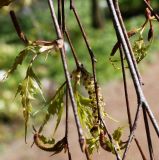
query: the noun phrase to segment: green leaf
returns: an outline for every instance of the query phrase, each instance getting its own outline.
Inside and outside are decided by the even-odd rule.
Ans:
[[[30,101],[32,96],[31,96],[29,85],[30,87],[30,77],[26,77],[28,78],[25,78],[19,86],[17,91],[16,95],[19,93],[21,97],[21,101],[23,109],[23,114],[25,121],[25,142],[26,140],[27,131],[27,127],[29,116],[29,115],[31,111],[32,106]]]
[[[119,127],[113,132],[112,136],[113,134],[113,139],[116,141],[120,141],[121,136],[122,136],[123,131],[123,127]]]
[[[138,39],[134,41],[133,48],[134,53],[137,63],[138,63],[146,57],[148,50],[152,42],[153,41],[148,41],[150,42],[146,44],[141,34]]]
[[[39,91],[43,97],[43,93],[41,89],[40,82],[37,77],[34,73],[31,67],[29,67],[26,74],[26,77],[19,85],[15,96],[17,96],[17,94],[20,94],[21,98],[21,101],[23,109],[23,114],[25,121],[25,140],[26,142],[27,128],[29,117],[30,116],[32,107],[31,100],[34,100],[34,97]]]
[[[35,91],[39,92],[44,100],[45,102],[45,100],[41,86],[41,83],[39,79],[34,72],[31,66],[30,66],[27,71],[27,75],[31,77],[32,79],[32,87],[34,91],[35,93]]]
[[[14,62],[11,68],[12,69],[9,69],[7,73],[4,75],[4,79],[9,78],[7,77],[11,74],[17,69],[18,65],[21,65],[23,62],[27,54],[28,54],[27,49],[24,49],[24,50],[20,52],[18,56],[16,57]]]
[[[77,104],[78,110],[78,114],[80,119],[81,125],[82,123],[83,128],[87,129],[89,132],[90,130],[93,126],[93,119],[94,117],[92,116],[91,101],[89,98],[86,98],[82,96],[77,93],[76,92],[75,96]]]
[[[53,97],[50,102],[45,105],[48,105],[47,114],[45,116],[43,123],[40,128],[39,130],[40,132],[44,129],[43,128],[49,120],[51,115],[52,116],[54,117],[55,115],[57,118],[55,126],[54,133],[55,133],[61,120],[62,115],[64,108],[63,98],[66,90],[66,83],[67,82],[63,83],[59,89],[58,89]]]
[[[94,150],[97,149],[98,151],[99,147],[99,139],[97,138],[88,138],[90,139],[86,139],[86,142],[88,146],[88,150],[89,154],[93,154]]]

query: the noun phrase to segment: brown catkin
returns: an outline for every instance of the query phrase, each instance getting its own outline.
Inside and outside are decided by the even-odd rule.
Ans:
[[[94,125],[97,125],[98,123],[98,110],[96,100],[96,95],[95,88],[94,79],[92,75],[84,68],[82,68],[81,71],[81,80],[83,84],[83,85],[87,91],[90,99],[91,99],[92,113],[93,113],[94,121],[93,120]],[[98,85],[97,87],[98,91],[98,96],[100,111],[103,112],[104,112],[104,108],[105,104],[101,91],[101,89]]]

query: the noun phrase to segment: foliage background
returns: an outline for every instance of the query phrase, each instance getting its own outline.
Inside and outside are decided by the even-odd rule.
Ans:
[[[100,29],[96,29],[92,27],[91,18],[91,0],[82,0],[80,1],[76,1],[77,8],[91,45],[95,53],[97,60],[97,74],[99,82],[102,84],[108,83],[114,79],[120,79],[121,75],[120,70],[116,70],[110,65],[109,58],[110,53],[113,46],[116,41],[116,39],[112,23],[108,12],[105,4],[105,0],[99,0],[99,4],[101,12],[104,16],[104,27]],[[26,70],[27,63],[30,59],[27,59],[24,65],[18,67],[18,69],[6,82],[0,81],[0,86],[1,90],[0,95],[0,143],[0,153],[3,149],[4,143],[10,143],[13,138],[18,138],[24,135],[23,125],[22,110],[20,104],[19,98],[13,99],[19,82],[24,78]],[[51,20],[47,4],[42,0],[34,0],[30,1],[26,0],[23,2],[17,0],[10,8],[15,9],[17,16],[24,31],[29,38],[29,39],[34,40],[40,39],[49,40],[55,39],[55,32]],[[0,33],[0,78],[7,71],[12,64],[15,57],[24,47],[20,40],[18,38],[9,16],[9,7],[5,7],[0,10],[0,22],[1,26]],[[43,84],[43,88],[46,92],[46,96],[48,97],[54,93],[57,85],[62,83],[64,79],[63,71],[58,53],[52,57],[50,56],[45,62],[45,57],[39,58],[39,61],[35,65],[36,71]],[[69,4],[66,0],[67,13],[66,11],[67,24],[76,50],[79,58],[84,65],[91,70],[90,66],[89,57],[84,43],[81,34],[73,16],[69,10]],[[131,6],[129,0],[121,0],[120,2],[127,29],[129,30],[137,26],[139,27],[144,22],[144,18],[142,10],[143,6],[144,6],[142,1],[135,0],[131,1]],[[155,33],[154,42],[149,51],[149,54],[139,68],[144,71],[145,65],[155,61],[155,53],[159,48],[157,44],[159,38],[158,33],[159,33],[158,26],[155,24]],[[74,67],[74,62],[69,47],[68,49],[67,56],[68,57],[70,72]],[[125,14],[137,9],[141,9],[137,15],[132,13],[131,17],[126,17]],[[154,0],[153,5],[156,9],[158,6],[158,1]],[[35,103],[38,107],[39,103]]]

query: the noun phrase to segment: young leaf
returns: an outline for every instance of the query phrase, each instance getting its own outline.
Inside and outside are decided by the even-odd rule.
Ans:
[[[20,65],[24,62],[23,61],[28,53],[27,49],[24,49],[24,50],[20,52],[18,56],[16,57],[14,62],[11,68],[12,69],[9,69],[7,73],[4,75],[4,79],[9,78],[7,77],[11,74],[17,69],[18,65]]]
[[[23,108],[23,114],[25,121],[25,141],[26,143],[27,128],[28,121],[30,112],[31,112],[31,108],[32,108],[30,100],[32,99],[32,94],[30,92],[30,87],[29,89],[30,85],[30,77],[26,77],[28,78],[25,78],[19,86],[17,91],[16,95],[19,93],[21,97],[21,101]]]
[[[147,54],[147,52],[151,44],[151,42],[148,44],[145,43],[143,37],[141,36],[140,35],[139,39],[136,40],[133,45],[133,49],[135,56],[137,64],[138,63],[142,60],[144,59]]]
[[[25,142],[26,140],[27,130],[27,126],[28,122],[32,107],[31,100],[33,100],[36,93],[37,94],[39,91],[42,95],[42,91],[40,85],[40,81],[38,80],[31,67],[29,67],[27,71],[26,77],[21,83],[18,87],[16,95],[19,93],[21,97],[21,101],[23,108],[23,114],[25,121]]]
[[[86,142],[88,146],[88,150],[89,154],[93,154],[94,150],[97,149],[98,151],[99,147],[99,139],[97,138],[88,138],[90,139],[86,139]]]
[[[55,94],[49,103],[46,104],[48,105],[47,114],[45,116],[43,123],[40,128],[40,133],[43,129],[43,128],[50,118],[50,116],[57,116],[57,119],[55,127],[54,132],[55,133],[61,120],[62,115],[64,107],[63,101],[63,97],[65,93],[66,89],[66,81],[56,92]]]
[[[32,78],[32,82],[33,86],[31,87],[33,87],[35,91],[39,92],[44,100],[45,102],[45,100],[41,86],[41,83],[39,79],[34,72],[31,66],[30,65],[27,71],[27,75],[28,75]]]
[[[82,125],[86,130],[87,128],[89,132],[90,130],[93,126],[93,121],[94,117],[92,115],[92,111],[90,107],[91,103],[90,104],[91,100],[82,96],[77,93],[76,92],[75,96],[77,104],[78,110],[78,114]]]
[[[116,141],[120,141],[121,135],[122,137],[123,129],[125,128],[121,127],[118,127],[113,133],[112,135],[114,140]]]

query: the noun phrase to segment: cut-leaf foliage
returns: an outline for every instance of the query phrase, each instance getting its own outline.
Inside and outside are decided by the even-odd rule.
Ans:
[[[16,57],[14,62],[12,66],[5,75],[4,79],[8,78],[9,74],[12,74],[17,68],[19,64],[20,66],[23,62],[23,61],[28,53],[26,49],[22,51],[21,51],[17,57]]]
[[[54,49],[53,48],[52,46],[47,47],[49,46],[47,46],[33,45],[31,41],[30,43],[25,49],[21,51],[17,57],[16,57],[12,66],[7,72],[4,76],[3,80],[4,79],[5,79],[17,69],[18,65],[21,65],[26,57],[28,55],[32,53],[32,59],[29,65],[32,65],[33,61],[34,62],[38,55],[40,55],[40,54],[45,52],[46,54],[46,55],[50,53],[52,53],[50,52]]]
[[[138,63],[142,60],[144,59],[147,54],[149,48],[151,44],[151,40],[147,45],[145,42],[142,36],[143,35],[139,36],[139,37],[135,42],[134,40],[133,49],[136,61]]]
[[[90,139],[86,139],[86,142],[88,146],[88,150],[89,154],[93,154],[94,150],[97,149],[98,151],[99,147],[99,139],[97,138],[88,138]]]
[[[51,116],[57,116],[57,119],[55,127],[54,132],[55,133],[61,120],[62,115],[64,108],[63,98],[66,90],[66,83],[64,83],[56,92],[55,94],[49,103],[47,103],[48,107],[47,110],[47,114],[45,116],[43,123],[40,128],[39,131],[40,133],[43,129],[43,128],[45,125],[49,120]]]
[[[37,77],[33,71],[31,67],[29,67],[27,71],[26,78],[20,83],[22,84],[19,84],[16,95],[19,94],[20,94],[21,98],[21,102],[23,107],[23,114],[25,121],[25,139],[26,141],[27,130],[27,126],[29,118],[31,111],[32,106],[31,101],[32,100],[34,99],[35,94],[39,93],[43,96],[41,88],[40,83]]]
[[[118,127],[113,133],[112,135],[114,140],[116,141],[120,141],[123,131],[124,128],[122,127]]]
[[[77,93],[76,93],[75,97],[76,99],[78,110],[78,114],[80,119],[81,125],[82,123],[83,128],[88,129],[89,132],[90,130],[93,126],[93,119],[91,107],[91,100],[88,98],[86,98],[82,96]]]

